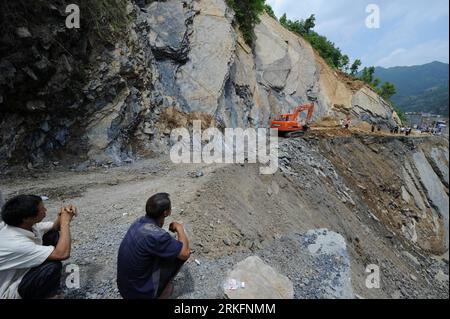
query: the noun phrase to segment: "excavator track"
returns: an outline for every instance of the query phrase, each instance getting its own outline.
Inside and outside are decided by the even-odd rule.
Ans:
[[[295,138],[302,137],[304,136],[306,132],[304,131],[296,131],[292,132],[289,132],[285,134],[285,137],[288,138]]]

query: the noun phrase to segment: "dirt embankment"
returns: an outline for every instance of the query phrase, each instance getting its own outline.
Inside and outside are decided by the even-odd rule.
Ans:
[[[115,282],[117,250],[128,226],[142,214],[146,199],[154,193],[162,191],[172,193],[173,213],[166,225],[173,219],[183,222],[191,239],[192,257],[176,282],[176,297],[185,298],[222,297],[221,281],[232,267],[247,256],[256,255],[285,275],[294,283],[296,298],[319,298],[323,296],[313,287],[319,287],[321,273],[315,273],[312,264],[289,244],[295,238],[311,229],[326,228],[342,235],[346,240],[351,263],[351,277],[353,289],[357,295],[367,298],[448,298],[448,257],[434,257],[445,252],[445,217],[441,210],[448,201],[448,154],[448,141],[436,138],[406,138],[377,136],[348,132],[337,136],[330,131],[312,132],[304,138],[280,141],[279,170],[274,176],[259,175],[259,165],[174,165],[165,157],[151,159],[120,167],[86,168],[79,172],[56,168],[52,171],[28,171],[17,176],[2,176],[2,190],[6,199],[17,193],[33,193],[49,196],[50,219],[62,202],[72,202],[80,207],[80,216],[73,224],[74,244],[72,258],[67,262],[79,264],[81,272],[81,290],[66,290],[67,297],[80,298],[119,298]],[[367,289],[365,268],[371,264],[379,265],[381,272],[381,289]],[[435,184],[440,185],[442,198],[436,198],[436,189],[430,189],[426,177],[419,173],[430,167],[427,177],[436,174]]]

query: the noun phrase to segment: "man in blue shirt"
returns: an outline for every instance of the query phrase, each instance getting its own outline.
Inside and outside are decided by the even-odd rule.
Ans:
[[[184,262],[188,260],[190,255],[189,242],[182,225],[176,222],[170,223],[169,230],[177,234],[177,239],[173,238],[169,233],[162,229],[165,219],[171,215],[171,203],[168,193],[159,193],[149,198],[146,204],[146,216],[140,218],[131,225],[120,246],[118,256],[117,283],[120,294],[126,299],[145,299],[166,298],[170,295],[172,288],[171,280],[176,276]]]

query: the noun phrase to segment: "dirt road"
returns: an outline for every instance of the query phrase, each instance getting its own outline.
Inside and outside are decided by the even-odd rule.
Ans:
[[[304,139],[282,140],[280,144],[280,170],[273,176],[259,175],[259,166],[254,164],[236,165],[174,164],[165,156],[144,160],[119,167],[91,167],[79,172],[60,167],[45,171],[26,170],[19,175],[2,176],[1,189],[6,199],[16,194],[29,193],[47,196],[48,219],[54,219],[58,207],[69,202],[79,206],[80,216],[73,221],[73,253],[68,263],[80,266],[81,289],[65,290],[65,298],[120,298],[115,284],[117,252],[120,242],[131,223],[143,214],[147,198],[157,192],[170,192],[173,203],[173,213],[166,226],[173,220],[183,222],[192,243],[193,255],[177,281],[175,298],[222,298],[220,281],[233,265],[249,255],[265,256],[268,264],[280,249],[279,238],[318,228],[327,228],[343,235],[347,241],[351,262],[353,287],[358,295],[367,298],[383,298],[448,297],[448,257],[437,259],[408,244],[383,225],[368,205],[370,197],[385,196],[378,192],[368,196],[361,193],[364,188],[370,189],[370,185],[353,185],[342,171],[348,166],[341,166],[324,155],[332,155],[333,131],[313,132]],[[286,272],[296,284],[296,297],[320,297],[313,294],[302,295],[302,282],[310,272],[309,265],[294,265],[298,260],[280,264],[274,261],[273,266]],[[383,289],[369,291],[365,286],[365,267],[373,262],[385,268]],[[420,260],[420,265],[413,265],[402,253],[414,254]],[[282,153],[295,150],[287,164]],[[320,139],[329,134],[330,141],[324,144]]]

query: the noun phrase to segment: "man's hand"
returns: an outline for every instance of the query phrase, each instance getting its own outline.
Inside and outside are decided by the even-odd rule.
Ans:
[[[60,209],[59,216],[60,214],[61,224],[70,224],[70,223],[73,218],[73,217],[77,215],[77,208],[73,205],[69,205]]]
[[[61,216],[64,210],[66,210],[74,216],[76,216],[78,215],[78,211],[76,206],[74,205],[67,205],[63,207],[59,210],[58,216]]]
[[[74,216],[72,217],[78,216],[78,211],[76,206],[74,205],[68,205],[67,207],[66,205],[66,209]]]
[[[70,257],[71,247],[70,223],[73,217],[77,215],[77,208],[73,205],[70,205],[63,207],[59,210],[57,221],[54,226],[56,230],[60,231],[60,238],[55,248],[47,260],[52,261],[60,261],[68,259]]]
[[[181,224],[177,222],[172,222],[169,227],[169,229],[170,231],[176,233],[174,232],[179,232],[179,231],[184,229],[182,224]]]

